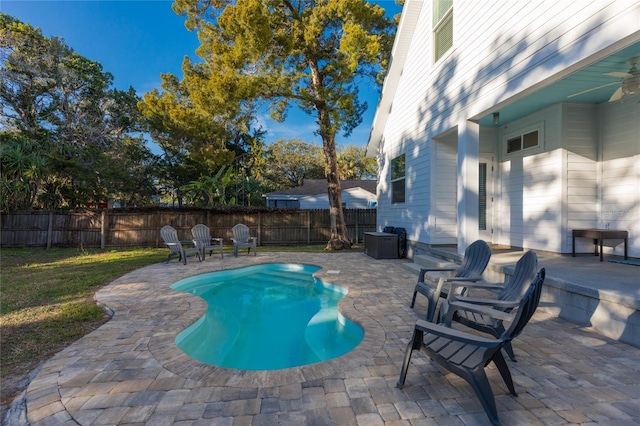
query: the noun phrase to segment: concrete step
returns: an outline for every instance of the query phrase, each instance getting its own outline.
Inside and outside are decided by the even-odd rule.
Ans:
[[[462,262],[463,256],[449,251],[442,250],[435,248],[430,248],[428,254],[418,255],[414,256],[413,263],[404,263],[403,267],[409,271],[419,274],[421,268],[458,268]],[[503,283],[513,274],[513,267],[517,259],[512,262],[505,263],[494,263],[490,261],[483,275],[483,282],[495,284],[496,283]],[[436,279],[441,275],[437,274],[428,274],[432,279]]]
[[[412,259],[414,263],[402,263],[402,266],[409,271],[414,272],[417,276],[420,272],[420,269],[425,268],[457,268],[459,265],[455,263],[451,262],[440,257],[429,255],[417,255]]]
[[[413,260],[415,264],[419,265],[420,268],[458,268],[459,264],[448,260],[443,258],[430,255],[416,255]]]

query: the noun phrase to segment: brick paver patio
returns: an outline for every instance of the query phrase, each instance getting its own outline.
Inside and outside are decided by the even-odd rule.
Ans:
[[[260,253],[256,256],[210,258],[200,263],[191,259],[186,266],[175,261],[148,266],[123,276],[99,292],[96,298],[115,312],[111,321],[58,354],[43,366],[28,388],[26,398],[27,419],[31,425],[75,424],[90,425],[137,424],[209,425],[453,425],[488,424],[487,417],[470,387],[460,377],[444,372],[419,353],[414,355],[404,389],[396,388],[399,371],[414,322],[425,312],[424,299],[418,301],[415,311],[408,307],[416,276],[401,266],[402,260],[375,260],[361,253]],[[308,263],[323,266],[322,279],[349,288],[349,293],[340,303],[341,312],[365,328],[365,340],[348,355],[323,363],[277,371],[241,371],[217,368],[194,361],[174,345],[174,336],[203,313],[206,305],[200,298],[171,290],[168,285],[182,278],[199,273],[268,262]],[[520,397],[511,397],[493,365],[488,370],[503,425],[593,424],[640,425],[640,349],[608,339],[569,322],[558,320],[539,310],[513,346],[519,362],[508,362]]]

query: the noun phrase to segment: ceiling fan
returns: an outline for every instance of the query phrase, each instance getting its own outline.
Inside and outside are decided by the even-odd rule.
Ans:
[[[640,71],[636,66],[636,64],[640,63],[640,56],[638,57],[633,57],[626,61],[630,68],[628,72],[613,72],[605,73],[605,75],[621,78],[622,80],[618,82],[614,82],[591,88],[568,96],[570,98],[577,96],[596,90],[606,87],[619,84],[620,86],[612,95],[609,99],[608,102],[616,101],[620,99],[625,95],[634,94],[640,92]]]

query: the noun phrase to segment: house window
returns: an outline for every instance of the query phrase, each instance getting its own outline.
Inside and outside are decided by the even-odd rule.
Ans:
[[[391,175],[392,203],[405,203],[405,153],[391,160]]]
[[[273,200],[268,200],[267,205],[268,207],[289,208],[298,208],[300,207],[299,202],[298,200],[282,200],[277,199]]]
[[[538,147],[540,145],[539,140],[539,132],[537,129],[514,137],[507,138],[507,154],[513,153],[529,149]]]
[[[434,61],[437,62],[453,45],[453,0],[433,0],[433,19]]]

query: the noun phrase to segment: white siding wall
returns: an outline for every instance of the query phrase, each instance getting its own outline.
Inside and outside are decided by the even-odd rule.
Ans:
[[[563,213],[562,166],[562,151],[560,147],[560,136],[561,132],[560,117],[561,105],[556,105],[525,118],[501,127],[499,134],[500,163],[498,214],[499,220],[495,227],[498,233],[497,243],[508,245],[550,251],[560,251],[562,240],[561,229]],[[541,147],[506,155],[506,139],[527,131],[536,127],[541,133]]]
[[[569,253],[572,249],[572,242],[571,229],[597,228],[597,199],[598,177],[597,146],[598,134],[596,109],[595,105],[588,105],[566,104],[563,108],[563,145],[565,149],[566,185],[566,220],[563,227],[565,236],[562,252]],[[592,243],[584,239],[576,239],[576,252],[587,252],[593,249]]]
[[[450,142],[442,141],[435,142],[434,147],[435,153],[434,158],[432,179],[431,185],[433,196],[431,204],[432,225],[431,240],[432,244],[456,244],[457,238],[457,145],[455,140]]]
[[[439,243],[449,238],[450,222],[443,224],[441,219],[451,219],[440,203],[445,188],[440,184],[440,171],[431,166],[444,167],[437,157],[445,154],[433,140],[454,130],[459,120],[476,118],[491,111],[500,102],[526,96],[528,90],[537,84],[557,78],[590,55],[617,42],[635,27],[626,21],[631,0],[615,0],[559,2],[554,0],[532,2],[457,0],[454,4],[454,47],[437,63],[433,64],[431,2],[423,0],[419,18],[394,96],[392,108],[384,128],[379,150],[378,226],[400,226],[407,229],[409,239],[428,244]],[[549,153],[540,153],[517,160],[502,161],[499,165],[501,184],[496,185],[496,195],[503,191],[495,218],[506,226],[493,240],[518,246],[530,244],[532,248],[561,251],[564,212],[578,213],[579,204],[564,205],[562,196],[568,196],[566,165],[579,166],[576,157],[568,159],[562,148],[559,120],[562,115],[559,109],[545,121],[545,150]],[[406,203],[390,204],[390,160],[402,153],[406,153]],[[557,181],[549,181],[548,176],[557,177]]]
[[[635,257],[640,257],[640,103],[640,94],[615,103],[601,105],[601,147],[602,153],[601,176],[602,185],[600,207],[598,222],[599,227],[608,227],[612,229],[621,229],[629,231],[629,255]],[[615,254],[623,255],[623,245],[615,246]]]
[[[384,132],[382,155],[379,159],[380,171],[378,190],[378,211],[383,210],[385,215],[378,215],[378,229],[388,226],[403,227],[407,230],[408,239],[416,241],[427,241],[429,237],[430,186],[431,176],[430,164],[431,160],[431,147],[421,122],[422,112],[416,107],[424,102],[424,95],[427,90],[428,81],[425,77],[430,69],[430,64],[419,61],[409,60],[406,64],[397,91],[400,96],[395,98]],[[404,152],[406,158],[406,203],[391,204],[390,165],[391,160]],[[431,53],[430,31],[422,24],[418,24],[418,28],[409,49],[409,56],[420,57]],[[420,23],[430,18],[430,8],[425,4],[421,9]]]
[[[344,203],[346,203],[347,208],[352,209],[364,209],[369,208],[369,202],[374,202],[377,200],[375,195],[367,191],[360,188],[351,188],[353,189],[346,190],[342,192],[342,199]],[[328,203],[328,197],[327,200]]]
[[[371,201],[376,201],[376,195],[360,188],[353,188],[342,191],[342,201],[345,208],[352,209],[364,209],[369,208],[368,203]],[[317,194],[319,195],[303,197],[299,199],[301,209],[329,209],[328,194]]]
[[[638,101],[639,95],[625,101],[600,106],[569,104],[557,105],[510,124],[500,129],[501,149],[506,138],[540,122],[544,123],[544,153],[507,155],[501,150],[498,215],[499,242],[503,244],[566,253],[571,252],[571,230],[575,228],[589,228],[594,227],[629,230],[630,234],[629,253],[631,257],[640,257],[640,243],[634,235],[640,235],[640,109]],[[591,242],[579,238],[576,243],[577,252],[588,252],[592,250]],[[618,241],[613,249],[605,247],[605,251],[623,255],[623,245]]]
[[[299,204],[301,209],[329,209],[328,195],[318,195],[316,196],[309,196],[303,197],[299,199]]]
[[[561,251],[562,236],[561,229],[563,200],[562,199],[562,150],[558,149],[549,152],[531,156],[524,156],[523,161],[524,170],[523,213],[523,226],[524,236],[523,247],[556,252]]]

